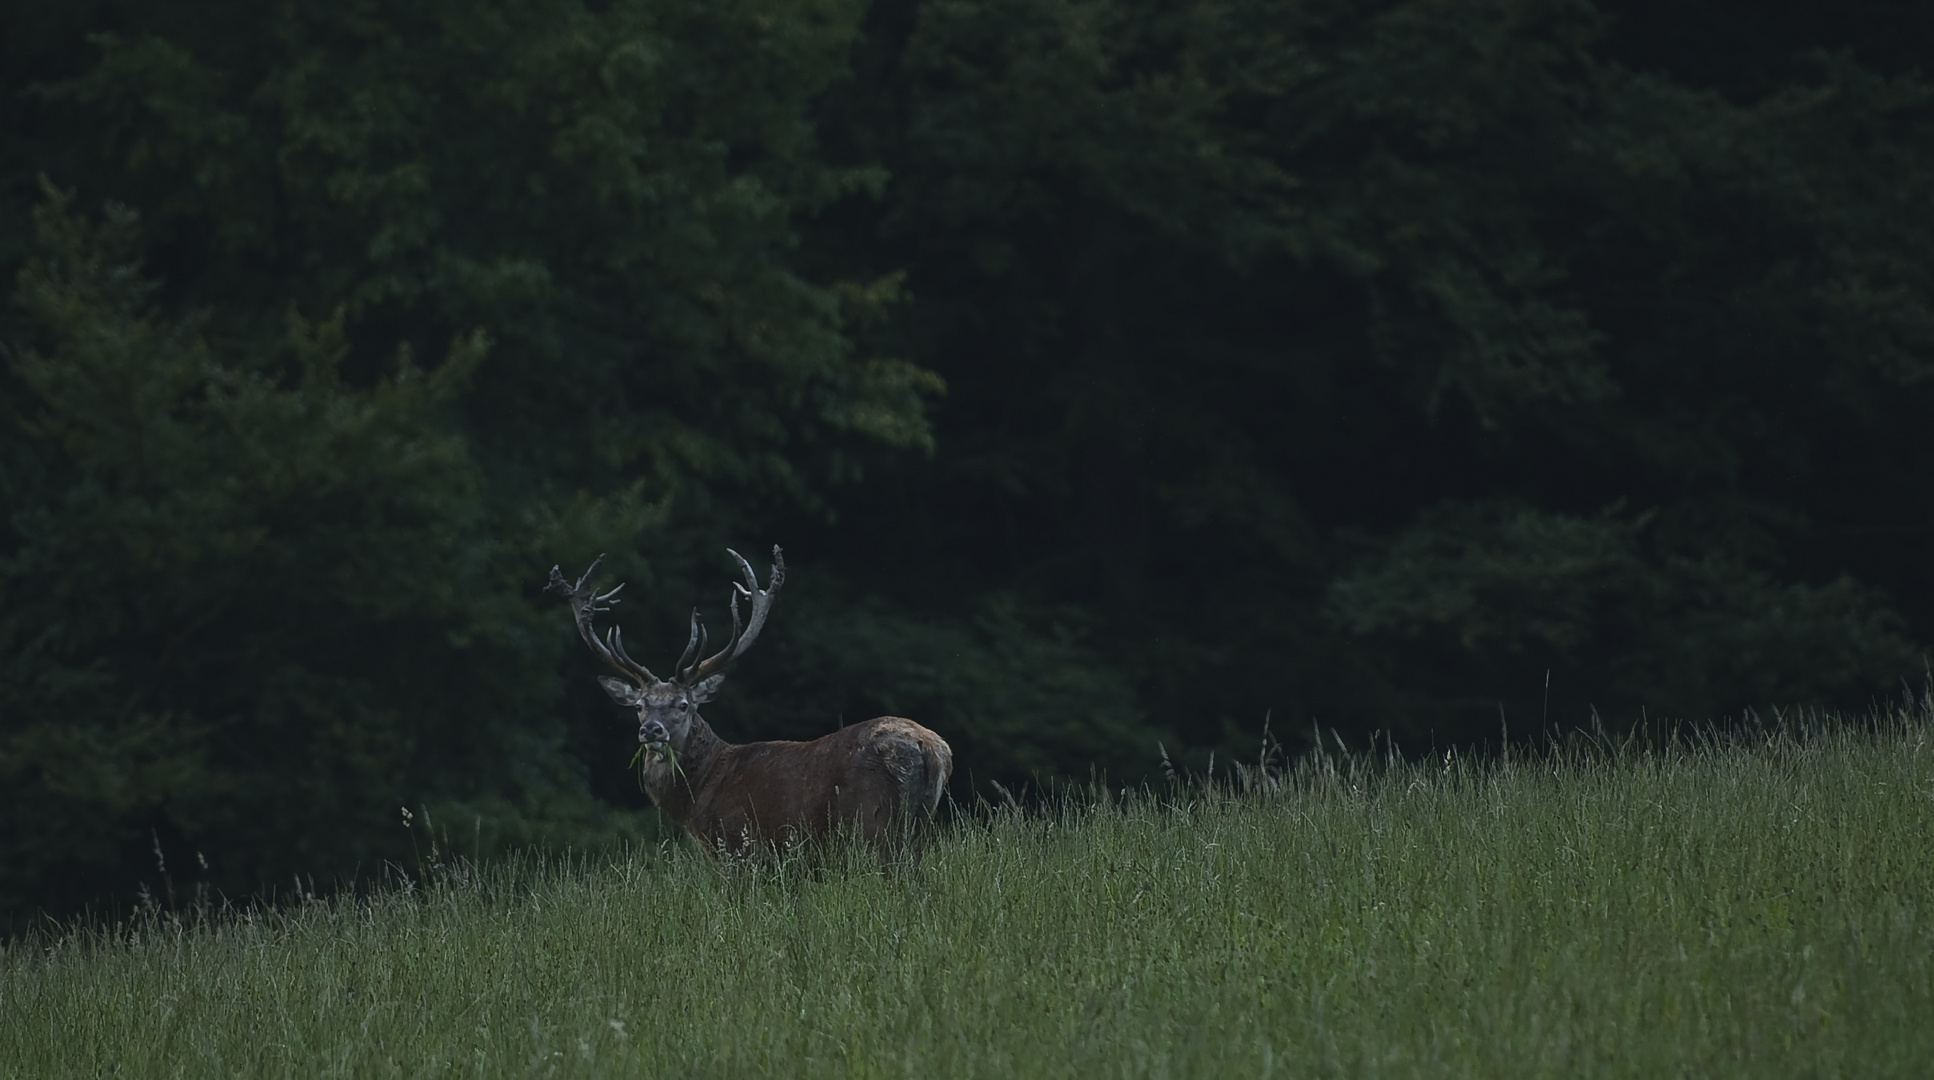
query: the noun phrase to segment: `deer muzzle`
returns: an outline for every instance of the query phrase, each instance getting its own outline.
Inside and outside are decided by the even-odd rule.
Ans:
[[[669,733],[664,724],[657,720],[653,719],[644,721],[639,725],[638,738],[639,743],[648,745],[668,743],[669,739]]]

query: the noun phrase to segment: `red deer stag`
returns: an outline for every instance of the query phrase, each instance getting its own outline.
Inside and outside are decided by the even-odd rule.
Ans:
[[[936,810],[952,767],[949,744],[924,726],[900,717],[881,717],[849,726],[810,742],[772,741],[736,745],[723,741],[698,714],[698,706],[715,698],[729,666],[751,648],[785,579],[782,551],[775,545],[768,588],[760,590],[751,564],[730,549],[745,578],[732,586],[732,637],[721,651],[701,660],[708,638],[696,608],[691,617],[690,639],[669,680],[662,680],[627,654],[615,625],[601,639],[593,624],[596,614],[609,611],[622,584],[601,595],[590,584],[602,555],[573,587],[554,566],[546,591],[562,593],[571,604],[579,633],[592,650],[630,681],[601,676],[599,682],[616,703],[636,709],[643,755],[642,782],[656,805],[713,852],[735,856],[753,848],[820,842],[843,825],[877,850],[915,839]],[[740,596],[751,601],[750,617],[740,622]]]

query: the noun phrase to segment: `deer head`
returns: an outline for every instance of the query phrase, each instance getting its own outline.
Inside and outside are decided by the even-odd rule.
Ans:
[[[567,584],[558,567],[552,569],[546,591],[563,594],[571,605],[579,633],[590,648],[626,678],[600,677],[599,682],[616,703],[636,709],[639,721],[638,742],[658,755],[683,753],[700,705],[715,697],[731,664],[752,646],[784,581],[785,568],[781,549],[775,544],[769,585],[761,591],[751,565],[735,551],[726,549],[742,570],[744,582],[734,582],[731,603],[733,626],[730,641],[717,653],[701,659],[709,639],[697,608],[692,611],[688,643],[669,680],[663,680],[625,653],[620,628],[612,626],[601,639],[593,624],[597,614],[610,611],[623,584],[598,595],[590,582],[603,556],[595,560],[575,585]],[[751,611],[742,623],[739,605],[741,595],[751,601]]]

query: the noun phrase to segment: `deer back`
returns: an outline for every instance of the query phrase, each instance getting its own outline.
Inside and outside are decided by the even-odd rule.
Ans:
[[[809,742],[776,741],[724,746],[693,790],[687,829],[713,849],[734,854],[751,845],[789,845],[820,842],[843,827],[873,847],[916,838],[937,809],[952,769],[952,753],[947,743],[930,729],[902,717],[881,717],[848,727]]]

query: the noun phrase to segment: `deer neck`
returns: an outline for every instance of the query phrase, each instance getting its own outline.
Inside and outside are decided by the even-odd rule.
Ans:
[[[683,826],[694,811],[698,792],[703,790],[707,776],[719,754],[727,745],[701,717],[694,715],[683,750],[672,760],[648,759],[643,765],[641,779],[655,806]]]

